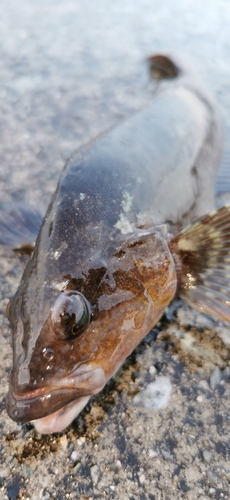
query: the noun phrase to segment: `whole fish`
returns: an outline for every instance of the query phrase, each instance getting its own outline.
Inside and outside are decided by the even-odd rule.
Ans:
[[[64,169],[43,221],[32,256],[28,262],[17,291],[7,307],[7,314],[13,333],[13,365],[7,402],[7,410],[10,417],[19,422],[34,421],[35,428],[42,433],[58,432],[67,427],[87,403],[92,395],[98,393],[116,372],[126,358],[157,322],[176,292],[195,308],[230,321],[229,265],[230,209],[225,207],[202,218],[192,226],[182,229],[189,223],[214,208],[214,183],[222,149],[222,128],[217,107],[204,89],[169,58],[155,55],[150,60],[151,71],[160,78],[168,78],[145,108],[92,142],[70,158]],[[23,239],[23,226],[31,215],[24,206],[16,216],[21,221],[10,240],[13,245],[17,237]],[[0,226],[0,235],[7,237],[7,222]]]

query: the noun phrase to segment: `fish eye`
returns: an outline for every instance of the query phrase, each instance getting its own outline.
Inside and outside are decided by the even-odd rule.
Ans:
[[[79,337],[89,325],[91,317],[91,305],[83,295],[79,292],[72,290],[61,293],[59,297],[56,300],[52,311],[51,318],[52,327],[58,338],[65,340],[73,340]]]

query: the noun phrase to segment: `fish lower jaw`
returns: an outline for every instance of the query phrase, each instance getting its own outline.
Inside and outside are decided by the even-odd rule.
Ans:
[[[51,387],[45,387],[22,394],[10,390],[7,399],[7,412],[12,419],[18,422],[25,422],[34,421],[38,432],[46,434],[56,432],[60,432],[65,429],[80,412],[87,403],[91,396],[98,393],[104,386],[107,380],[103,369],[99,367],[93,367],[89,365],[81,365],[75,372],[64,378],[56,385]]]
[[[34,426],[37,432],[41,434],[48,434],[62,432],[65,428],[69,426],[73,420],[74,420],[87,404],[91,396],[86,396],[73,401],[59,410],[45,417],[33,421]]]

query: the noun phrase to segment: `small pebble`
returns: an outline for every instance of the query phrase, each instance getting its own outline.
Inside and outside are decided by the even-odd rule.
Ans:
[[[154,457],[158,456],[158,452],[156,450],[152,449],[149,450],[149,456],[152,458],[156,458]]]
[[[203,450],[202,454],[203,456],[204,461],[208,463],[210,463],[212,459],[212,454],[211,452],[207,450]]]
[[[169,401],[170,395],[172,388],[172,386],[169,378],[164,376],[159,376],[156,380],[148,385],[145,390],[138,393],[133,399],[134,405],[139,406],[143,406],[149,410],[160,409],[166,407]]]
[[[161,453],[164,459],[168,461],[173,461],[174,459],[173,455],[168,451],[162,448],[161,451]]]
[[[67,448],[68,444],[68,442],[66,434],[64,434],[64,435],[60,437],[60,444],[64,450]]]
[[[200,382],[199,380],[198,386],[207,391],[208,389],[209,391],[209,385],[207,381],[205,380],[201,380]]]
[[[218,335],[227,346],[229,346],[230,344],[230,333],[229,328],[223,327],[218,327],[217,325],[216,330],[216,331]]]
[[[76,474],[81,464],[79,463],[81,462],[77,462],[75,466],[71,468],[71,474]]]
[[[81,446],[85,443],[86,439],[86,438],[82,436],[83,437],[81,437],[77,440],[77,444],[80,446]]]
[[[50,494],[44,489],[42,489],[40,493],[39,498],[42,500],[49,500],[50,498]]]
[[[79,456],[77,451],[75,450],[71,453],[70,458],[70,459],[73,463],[74,462],[77,460],[78,456]]]
[[[92,480],[94,484],[97,484],[99,479],[99,467],[97,465],[93,465],[90,469]]]
[[[6,468],[1,468],[0,471],[0,476],[1,478],[5,478],[9,476],[10,472],[10,468],[9,470],[6,466]]]
[[[178,329],[178,327],[174,325],[170,325],[167,330],[167,333],[171,335],[175,335],[179,340],[183,335],[183,331]]]
[[[214,488],[210,488],[209,490],[209,494],[213,495],[214,494],[216,490]]]
[[[22,473],[24,478],[27,479],[30,477],[33,470],[32,467],[28,466],[25,462],[23,465],[22,463]]]
[[[145,480],[145,476],[143,473],[139,476],[139,480],[140,484],[143,484]]]
[[[210,377],[210,386],[212,390],[215,390],[216,388],[219,384],[221,380],[221,375],[222,375],[220,370],[218,366],[216,366]]]

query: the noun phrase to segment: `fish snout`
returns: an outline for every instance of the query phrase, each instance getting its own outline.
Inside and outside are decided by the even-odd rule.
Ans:
[[[65,413],[65,407],[73,406],[80,407],[76,402],[88,400],[93,395],[98,393],[104,386],[107,380],[104,371],[101,367],[94,367],[89,364],[84,364],[79,367],[73,372],[67,376],[55,382],[55,385],[45,386],[35,389],[28,388],[27,392],[25,385],[22,392],[22,385],[17,390],[15,384],[11,384],[11,389],[8,394],[7,401],[7,412],[12,419],[19,422],[27,422],[33,420],[42,419],[49,415],[58,412]]]

